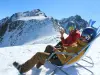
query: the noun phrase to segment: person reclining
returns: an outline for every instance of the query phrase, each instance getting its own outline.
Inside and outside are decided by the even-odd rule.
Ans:
[[[44,52],[46,52],[51,54],[55,51],[52,51],[57,48],[58,49],[59,48],[63,48],[63,46],[69,46],[79,38],[80,38],[80,34],[81,35],[79,30],[76,29],[76,25],[71,21],[67,23],[69,24],[67,25],[70,25],[68,29],[69,34],[68,37],[67,36],[65,40],[64,37],[65,36],[63,36],[65,32],[65,31],[62,27],[60,30],[61,37],[61,41],[55,46],[49,45],[47,46]],[[54,54],[53,59],[56,59],[54,61],[52,60],[54,64],[56,63],[58,65],[62,63],[59,62],[58,64],[59,59],[58,61],[56,54],[55,56]],[[40,62],[36,65],[37,67],[38,68],[43,64]],[[74,38],[73,39],[73,37],[74,37]]]
[[[17,63],[19,62],[14,62],[13,65],[17,68],[20,73],[24,73],[28,71],[34,67],[36,65],[37,68],[40,68],[40,66],[38,66],[38,64],[39,62],[43,64],[43,66],[45,62],[52,53],[53,52],[63,52],[76,53],[82,49],[84,47],[95,38],[96,34],[96,31],[92,28],[85,28],[82,32],[81,37],[75,41],[72,45],[65,47],[67,46],[63,46],[63,48],[55,48],[52,46],[50,46],[51,50],[48,50],[48,46],[45,48],[49,51],[52,51],[50,52],[37,52],[32,58],[28,60],[24,63],[22,64]],[[69,60],[65,60],[70,57],[68,55],[60,54],[55,54],[49,61],[54,64],[59,66],[64,64]],[[56,58],[56,62],[55,60]]]

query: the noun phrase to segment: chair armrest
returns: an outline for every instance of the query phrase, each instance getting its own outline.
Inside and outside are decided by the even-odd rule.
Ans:
[[[63,54],[71,56],[76,55],[76,53],[72,53],[64,52],[55,52],[55,54]]]
[[[63,54],[71,56],[76,56],[77,54],[76,53],[72,53],[64,52],[55,52],[51,54],[47,60],[50,60],[54,54]]]

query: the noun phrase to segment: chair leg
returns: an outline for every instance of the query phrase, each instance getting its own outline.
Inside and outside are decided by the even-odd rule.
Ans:
[[[94,63],[91,57],[87,56],[86,57],[91,60],[91,62],[84,59],[80,59],[83,61],[89,64],[92,64],[89,66],[83,66],[86,67],[93,67],[94,65]],[[76,67],[81,67],[79,66],[73,66]]]
[[[88,58],[92,61],[90,62],[84,59],[81,59],[81,60],[86,62],[92,65],[93,66],[84,66],[78,63],[75,64],[79,65],[74,67],[81,67],[88,71],[93,75],[95,74],[90,70],[85,67],[93,67],[94,65],[93,60],[90,58],[92,57],[86,56]],[[54,75],[56,72],[58,68],[60,70],[67,75],[70,75],[61,68],[64,66],[58,67],[59,66],[52,64],[56,67],[51,74],[52,75]]]
[[[60,67],[59,67],[53,64],[56,68],[54,69],[51,75],[54,75],[56,72],[58,68],[60,70],[67,75],[70,75],[61,68],[64,66]]]
[[[50,75],[54,75],[56,72],[58,67],[56,67],[52,72]]]
[[[56,72],[58,68],[58,66],[54,64],[51,65],[55,66],[55,68],[50,74],[50,75],[54,75]],[[48,62],[48,63],[52,64],[49,62]]]
[[[78,65],[88,71],[93,75],[95,74],[90,70],[83,66],[78,63],[75,63]]]
[[[70,75],[62,69],[62,67],[59,67],[60,70],[67,75]]]
[[[94,65],[94,63],[91,57],[87,56],[85,56],[91,60],[91,62],[88,61],[84,59],[80,59],[92,65],[91,67],[95,66]]]

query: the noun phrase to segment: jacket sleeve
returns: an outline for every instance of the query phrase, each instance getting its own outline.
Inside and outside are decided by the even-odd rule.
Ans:
[[[61,41],[63,45],[65,42],[64,37],[61,37]]]
[[[68,41],[65,39],[63,38],[65,37],[61,37],[61,41],[63,45],[64,46],[68,46],[68,44],[65,44],[65,40]]]
[[[80,32],[79,31],[75,32],[77,33],[76,36],[78,38],[82,37],[81,36]]]

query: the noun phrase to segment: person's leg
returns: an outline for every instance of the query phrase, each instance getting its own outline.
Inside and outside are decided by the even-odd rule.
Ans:
[[[21,68],[20,72],[23,73],[29,71],[33,66],[34,68],[35,64],[37,64],[39,62],[43,64],[44,64],[46,59],[49,57],[50,53],[43,52],[39,52],[37,53],[30,59],[23,64],[19,66],[21,66]]]
[[[55,47],[51,45],[48,45],[45,49],[44,53],[45,52],[50,53],[54,52],[54,49]]]
[[[56,46],[54,46],[48,45],[45,50],[45,52],[52,54],[53,53],[55,48],[58,48],[62,46],[61,40]],[[54,55],[50,61],[51,63],[56,65],[61,66],[62,64],[58,57],[56,56],[58,55]],[[36,65],[39,65],[40,68],[41,64],[40,62],[39,64]]]
[[[62,64],[58,57],[57,58],[51,61],[49,61],[53,64],[57,65],[58,66],[62,66]]]
[[[50,53],[50,54],[54,52],[53,51],[54,47],[50,45],[48,45],[45,49],[44,53],[45,52]],[[43,65],[41,62],[38,62],[36,66],[38,68],[42,67],[40,66]]]
[[[36,65],[37,68],[40,68],[43,64],[40,62],[39,61]]]

